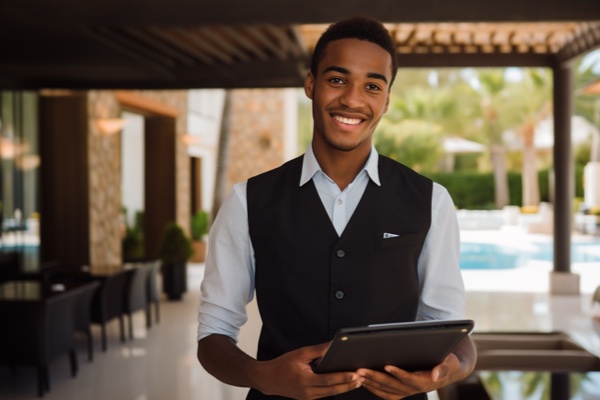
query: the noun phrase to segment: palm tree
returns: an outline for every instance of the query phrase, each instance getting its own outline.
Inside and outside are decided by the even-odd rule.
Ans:
[[[552,81],[549,70],[539,69],[528,69],[521,84],[513,86],[516,90],[514,94],[514,106],[519,112],[517,118],[522,121],[517,129],[520,133],[523,140],[522,188],[522,206],[538,206],[540,201],[539,182],[537,174],[537,167],[535,142],[535,129],[539,122],[548,117],[551,113],[551,97],[550,93]]]
[[[227,188],[227,175],[229,155],[229,146],[231,134],[232,106],[232,90],[226,90],[224,98],[218,147],[214,196],[211,214],[214,219],[226,196]]]
[[[582,116],[597,127],[600,128],[600,95],[596,94],[586,93],[584,90],[588,85],[598,80],[600,77],[598,73],[594,72],[594,64],[582,65],[583,57],[575,69],[574,85],[575,87],[574,114]],[[590,161],[595,162],[600,162],[600,139],[599,135],[594,135],[591,146],[590,157]],[[599,63],[600,61],[600,51],[597,57]]]
[[[506,151],[502,136],[504,129],[505,116],[501,115],[501,110],[505,109],[508,97],[506,95],[507,82],[505,78],[504,70],[500,69],[479,70],[480,92],[482,96],[481,107],[481,112],[483,119],[483,128],[489,142],[490,150],[490,155],[494,175],[495,195],[495,208],[501,208],[509,204],[509,191],[506,158]]]
[[[381,153],[404,163],[417,170],[435,171],[439,167],[443,152],[443,137],[450,133],[459,133],[463,136],[469,134],[473,125],[471,117],[465,117],[472,110],[467,105],[473,102],[474,92],[461,80],[454,77],[459,74],[449,71],[445,71],[441,78],[444,82],[433,85],[428,81],[423,82],[424,74],[419,71],[414,74],[413,79],[407,78],[413,75],[404,71],[402,75],[404,82],[412,82],[412,86],[402,87],[394,90],[390,110],[380,124],[375,134],[374,140]]]

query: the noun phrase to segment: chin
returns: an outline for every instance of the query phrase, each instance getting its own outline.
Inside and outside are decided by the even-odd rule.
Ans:
[[[340,142],[328,141],[328,145],[332,148],[337,150],[340,151],[348,152],[357,149],[360,145],[360,143],[346,143]]]

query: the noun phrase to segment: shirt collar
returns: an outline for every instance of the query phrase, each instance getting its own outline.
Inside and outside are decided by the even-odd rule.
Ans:
[[[317,172],[322,170],[315,156],[311,145],[309,145],[304,155],[303,160],[302,171],[299,186],[302,186],[308,182]],[[370,154],[363,170],[366,171],[370,179],[379,186],[381,186],[378,171],[378,158],[379,156],[374,146],[372,144]]]

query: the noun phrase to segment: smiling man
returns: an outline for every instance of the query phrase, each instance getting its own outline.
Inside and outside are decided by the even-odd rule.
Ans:
[[[315,374],[310,363],[322,356],[338,328],[404,321],[463,318],[465,294],[458,263],[459,251],[458,227],[453,202],[445,189],[402,165],[378,154],[372,143],[373,132],[389,105],[390,89],[398,68],[396,50],[387,30],[378,21],[357,16],[331,25],[317,43],[305,85],[306,95],[313,101],[313,142],[304,155],[235,187],[212,226],[198,315],[198,358],[207,371],[225,383],[251,388],[247,399],[312,399],[334,396],[338,399],[426,399],[426,393],[467,377],[475,367],[476,351],[468,336],[444,361],[430,371],[408,372],[390,365],[382,372],[365,369],[327,374]],[[256,359],[242,352],[235,344],[240,328],[246,321],[246,306],[255,294],[263,323]]]

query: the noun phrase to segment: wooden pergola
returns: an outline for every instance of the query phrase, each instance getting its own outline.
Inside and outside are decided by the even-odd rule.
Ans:
[[[576,58],[600,45],[600,3],[593,0],[545,0],[531,1],[508,0],[491,4],[470,0],[374,0],[370,2],[333,0],[280,1],[276,0],[202,2],[195,0],[131,0],[124,2],[117,0],[58,0],[51,2],[28,0],[7,0],[0,3],[0,88],[134,88],[157,89],[200,88],[296,87],[302,85],[310,55],[318,37],[328,24],[344,17],[360,14],[369,15],[386,23],[397,45],[400,67],[439,67],[536,66],[554,68],[571,63]]]
[[[0,89],[17,90],[52,88],[83,89],[128,89],[251,88],[296,87],[302,85],[315,40],[329,23],[348,16],[360,14],[372,16],[387,24],[399,49],[399,67],[546,67],[552,69],[554,79],[554,271],[551,288],[553,293],[576,293],[579,289],[577,277],[570,273],[570,244],[573,177],[570,124],[572,109],[572,63],[582,55],[600,46],[600,0],[505,0],[501,2],[483,2],[476,0],[374,0],[367,2],[356,0],[305,0],[301,1],[257,0],[253,1],[225,0],[206,2],[195,0],[86,0],[59,0],[48,2],[29,0],[6,0],[0,3]]]

